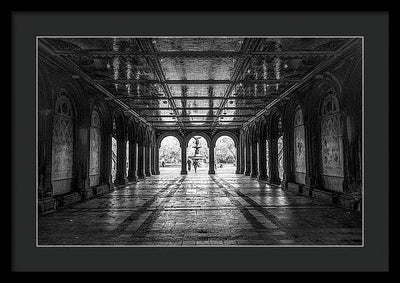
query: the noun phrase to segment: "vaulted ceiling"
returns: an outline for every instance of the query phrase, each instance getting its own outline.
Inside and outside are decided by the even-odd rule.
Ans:
[[[77,70],[101,90],[109,94],[106,99],[115,101],[146,121],[156,130],[177,130],[181,131],[196,130],[237,129],[299,86],[330,61],[337,56],[354,41],[350,38],[278,38],[274,37],[258,38],[218,37],[163,37],[149,38],[127,37],[92,37],[88,38],[48,37],[39,39],[39,44],[43,44],[68,64]]]

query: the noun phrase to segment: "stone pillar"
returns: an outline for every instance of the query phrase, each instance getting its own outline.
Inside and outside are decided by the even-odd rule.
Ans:
[[[238,151],[239,149],[240,151],[240,169],[239,173],[242,174],[244,174],[245,170],[245,153],[243,141],[240,144]]]
[[[137,161],[138,163],[137,152],[138,150],[137,143],[133,141],[130,141],[129,144],[129,161],[128,180],[130,182],[136,182],[137,180],[137,172],[136,174],[137,168]]]
[[[148,177],[152,176],[151,175],[151,168],[150,170],[151,162],[151,152],[150,145],[146,145],[145,148],[145,175]]]
[[[257,143],[255,142],[253,142],[251,146],[251,175],[249,175],[253,178],[257,178],[258,174],[258,168],[257,151]]]
[[[124,185],[127,183],[126,174],[126,157],[127,159],[126,152],[126,139],[122,138],[118,138],[117,141],[117,165],[116,178],[114,182],[116,186]]]
[[[240,152],[240,148],[241,147],[237,146],[236,151],[236,169],[235,174],[240,174],[241,159]]]
[[[183,146],[181,148],[181,173],[182,175],[187,174],[187,155],[186,148],[187,147]]]
[[[251,148],[249,143],[245,144],[245,170],[244,174],[247,176],[250,176],[251,170],[251,160],[250,155],[251,157],[251,152],[250,150]]]
[[[154,175],[156,174],[155,169],[155,148],[156,148],[155,146],[151,146],[151,174]]]
[[[210,145],[209,148],[209,169],[208,174],[215,174],[215,166],[214,149],[214,145]]]
[[[138,158],[137,173],[138,179],[145,179],[144,166],[144,146],[143,144],[139,143],[138,146]]]
[[[317,121],[318,123],[319,119],[313,119],[309,118],[306,111],[304,118],[305,143],[306,165],[306,169],[305,184],[303,187],[303,194],[310,196],[312,196],[312,193],[315,188],[319,187],[320,183],[319,174],[319,169],[321,165],[319,160],[321,144],[319,143]]]
[[[159,164],[159,148],[156,144],[155,149],[155,156],[154,154],[155,160],[155,173],[156,175],[160,175]]]
[[[266,163],[266,143],[265,139],[261,138],[258,144],[259,159],[258,162],[259,171],[258,178],[261,181],[265,181],[267,180]]]
[[[273,184],[278,184],[278,186],[281,182],[281,181],[279,177],[278,164],[278,140],[276,139],[271,139],[269,142],[269,163],[270,173],[269,182]]]

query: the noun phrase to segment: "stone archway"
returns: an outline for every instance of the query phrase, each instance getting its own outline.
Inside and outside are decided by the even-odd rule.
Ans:
[[[160,173],[160,168],[159,170],[160,163],[163,167],[162,161],[164,161],[160,159],[161,153],[162,155],[162,150],[160,151],[162,144],[162,143],[165,139],[166,138],[171,137],[175,138],[178,142],[179,143],[179,147],[178,152],[180,150],[178,162],[182,162],[182,154],[183,138],[179,134],[172,132],[164,132],[159,135],[156,139],[156,146],[155,144],[156,152],[156,164],[157,168],[156,170],[159,175]]]
[[[240,163],[240,156],[239,139],[237,136],[237,135],[232,132],[228,131],[223,131],[219,132],[213,136],[211,142],[211,146],[215,152],[216,144],[217,146],[217,141],[222,137],[229,137],[233,142],[236,149],[236,155],[235,153],[236,163],[236,168],[235,173],[237,174],[239,173]]]
[[[189,142],[193,137],[198,136],[199,136],[205,139],[209,150],[209,168],[208,173],[211,174],[215,174],[214,165],[214,149],[211,147],[212,141],[210,137],[207,133],[201,132],[192,132],[185,136],[184,142],[184,146],[182,149],[182,169],[181,174],[187,174],[187,150],[189,143]]]

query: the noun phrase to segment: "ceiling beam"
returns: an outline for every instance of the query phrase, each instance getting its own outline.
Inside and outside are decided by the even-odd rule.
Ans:
[[[358,39],[353,39],[348,42],[341,47],[335,54],[336,55],[331,57],[327,60],[322,62],[308,73],[304,75],[300,82],[295,84],[282,93],[282,94],[267,105],[261,110],[253,117],[249,119],[246,123],[243,124],[242,128],[246,127],[246,126],[255,121],[262,115],[267,113],[269,109],[284,99],[287,99],[288,95],[308,82],[312,79],[318,74],[322,72],[335,63],[342,57],[347,56],[352,53],[352,49],[357,43]]]
[[[250,79],[233,81],[231,80],[166,80],[163,82],[159,80],[134,79],[114,79],[110,78],[108,79],[95,79],[95,82],[100,83],[107,83],[130,84],[175,84],[184,85],[188,84],[201,85],[230,84],[242,84],[246,85],[259,84],[286,84],[295,83],[300,80],[294,79],[260,79],[254,80]]]
[[[128,113],[132,115],[144,124],[151,128],[151,124],[149,123],[136,112],[123,102],[115,98],[115,96],[110,92],[102,86],[95,82],[91,76],[84,71],[75,63],[67,58],[64,58],[60,56],[55,52],[55,48],[45,39],[41,39],[40,42],[38,39],[38,51],[49,54],[52,60],[56,60],[61,63],[64,68],[70,73],[78,75],[78,77],[87,83],[96,90],[103,94],[110,99],[114,101],[117,105],[123,109],[124,113]]]
[[[251,117],[255,115],[242,115],[238,114],[236,115],[225,115],[221,116],[211,115],[183,115],[185,116],[180,115],[181,118],[189,118],[196,117],[201,118],[218,117]],[[141,116],[147,119],[147,117],[152,117],[157,118],[161,117],[170,118],[175,118],[174,116],[168,115],[141,115]]]
[[[117,99],[128,100],[164,100],[168,99],[166,97],[144,96],[117,96],[116,95]],[[172,99],[179,100],[220,100],[225,99],[222,97],[217,97],[195,96],[173,96]],[[265,99],[269,99],[280,96],[278,95],[267,95],[265,96],[247,96],[235,97],[231,97],[227,100],[250,100]]]
[[[259,106],[250,106],[246,107],[242,106],[238,106],[236,107],[223,107],[222,110],[249,110],[258,109],[262,109],[265,107]],[[133,109],[138,110],[144,111],[147,110],[174,110],[168,107],[133,107]],[[213,109],[210,107],[176,107],[175,110],[208,110]],[[220,116],[217,113],[216,117]],[[212,110],[219,110],[216,108]],[[177,116],[180,116],[178,113]]]
[[[308,56],[329,56],[335,54],[336,51],[291,50],[277,51],[255,51],[255,50],[247,52],[225,51],[156,51],[152,52],[148,51],[119,51],[107,50],[87,49],[83,49],[85,50],[73,51],[60,50],[56,52],[61,55],[89,55],[103,57],[125,56],[136,57],[156,57],[160,58],[187,57],[239,57],[266,56],[273,56],[286,57],[301,56],[299,57]],[[138,40],[145,41],[149,40],[145,38],[138,38]]]
[[[200,123],[213,123],[213,121],[206,120],[204,121],[180,121],[183,123],[197,124]],[[242,123],[249,120],[233,120],[231,121],[219,121],[216,123]],[[153,125],[158,123],[160,124],[171,123],[171,124],[175,122],[173,121],[148,121],[153,124]]]
[[[172,95],[168,86],[165,82],[166,79],[161,67],[159,60],[157,59],[146,57],[147,65],[148,63],[153,72],[157,76],[159,81],[161,81],[161,85],[169,101],[169,103],[173,110],[176,116],[178,117],[177,109],[175,103],[175,101],[171,99]],[[154,52],[154,48],[150,40],[142,38],[138,38],[137,41],[140,46],[147,52],[151,54],[155,53]],[[183,134],[184,128],[184,124],[180,123],[180,130],[181,134]],[[179,118],[178,121],[179,123]]]
[[[232,92],[236,82],[238,82],[240,77],[245,71],[251,60],[251,57],[247,57],[245,58],[243,57],[241,62],[237,65],[236,66],[233,72],[232,79],[230,79],[234,82],[230,84],[225,92],[223,101],[220,104],[219,108],[216,115],[220,115],[224,108],[225,104],[229,97]],[[256,50],[256,49],[260,43],[260,39],[249,39],[244,41],[242,44],[241,51],[241,53],[247,54]],[[211,131],[213,132],[217,121],[217,117],[216,119],[215,117],[214,122],[211,126]]]

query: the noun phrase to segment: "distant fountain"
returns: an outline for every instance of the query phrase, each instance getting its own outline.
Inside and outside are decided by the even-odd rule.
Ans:
[[[199,149],[202,147],[199,145],[199,141],[201,137],[194,137],[195,141],[195,145],[192,147],[195,148],[195,154],[193,156],[189,156],[190,159],[195,160],[201,160],[205,158],[205,156],[201,155],[200,156]]]

